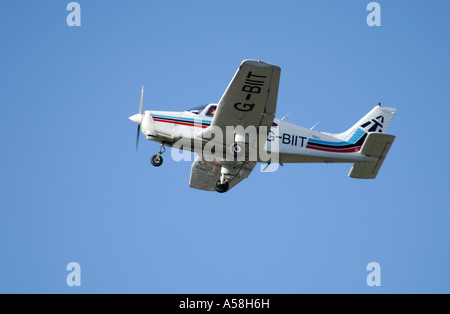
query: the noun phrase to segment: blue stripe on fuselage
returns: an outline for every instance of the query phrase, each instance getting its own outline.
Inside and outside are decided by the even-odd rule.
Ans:
[[[362,130],[358,128],[350,139],[349,141],[335,142],[323,141],[309,138],[308,143],[315,144],[320,144],[336,146],[341,146],[351,144],[355,144],[361,137],[365,132]]]
[[[153,118],[160,119],[168,119],[180,121],[180,122],[199,123],[207,125],[211,125],[211,121],[199,119],[195,119],[189,118],[168,116],[158,115],[152,115]]]

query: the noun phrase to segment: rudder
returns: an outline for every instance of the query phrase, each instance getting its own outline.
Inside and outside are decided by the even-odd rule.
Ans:
[[[376,106],[367,114],[348,130],[342,133],[332,135],[344,141],[348,141],[357,133],[369,133],[373,132],[380,133],[386,133],[388,127],[396,111],[395,108],[382,107],[380,105]]]

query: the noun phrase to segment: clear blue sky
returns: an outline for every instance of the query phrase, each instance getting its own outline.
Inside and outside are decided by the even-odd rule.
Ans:
[[[336,1],[81,1],[81,28],[66,26],[66,1],[0,1],[0,292],[37,292],[257,293],[354,292],[359,293],[450,292],[450,230],[448,121],[450,112],[450,50],[449,1],[380,1],[382,27],[374,28],[366,26],[368,0]],[[271,174],[256,171],[236,188],[225,194],[192,190],[188,186],[191,163],[166,160],[161,168],[153,168],[148,158],[158,150],[158,144],[141,139],[140,152],[134,152],[136,125],[127,119],[138,110],[141,84],[145,86],[144,109],[181,110],[205,103],[218,101],[242,60],[252,58],[274,63],[282,68],[277,117],[291,113],[287,120],[309,128],[321,120],[318,131],[343,132],[377,104],[399,108],[388,132],[398,136],[376,180],[363,181],[347,178],[351,165],[302,164],[288,165]],[[77,261],[82,267],[82,287],[66,286],[66,264]],[[366,264],[378,261],[382,272],[382,287],[366,286]]]

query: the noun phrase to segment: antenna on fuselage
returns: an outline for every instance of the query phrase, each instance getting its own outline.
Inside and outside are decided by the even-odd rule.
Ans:
[[[315,127],[321,123],[321,121],[320,121],[318,122],[314,125],[314,126],[310,128],[310,130],[314,130]]]
[[[284,116],[281,120],[283,120],[291,114],[291,112],[288,113],[288,114]]]

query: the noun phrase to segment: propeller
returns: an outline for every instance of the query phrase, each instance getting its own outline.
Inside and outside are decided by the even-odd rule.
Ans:
[[[139,113],[129,117],[129,119],[137,124],[138,124],[136,140],[136,151],[138,150],[139,136],[140,136],[141,126],[143,118],[143,98],[144,88],[142,85],[140,104],[139,109]]]

